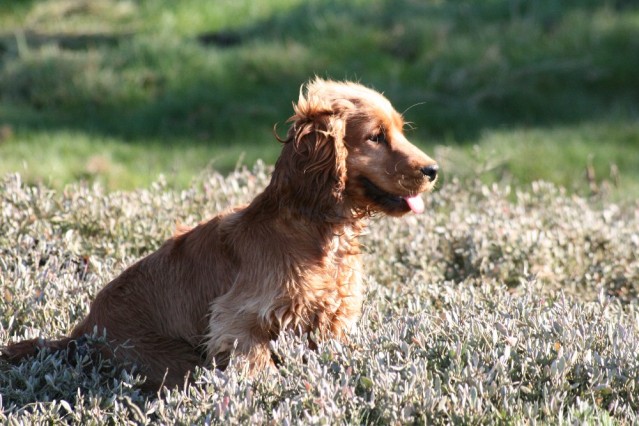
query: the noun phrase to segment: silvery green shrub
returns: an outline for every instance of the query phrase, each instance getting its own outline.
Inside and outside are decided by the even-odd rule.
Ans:
[[[605,201],[583,199],[542,181],[516,190],[504,186],[452,180],[427,198],[427,213],[400,218],[373,218],[361,240],[365,254],[367,299],[361,321],[345,342],[325,341],[314,352],[308,349],[305,336],[284,335],[271,346],[282,361],[278,375],[249,377],[241,364],[233,364],[225,371],[203,369],[196,372],[194,385],[144,395],[137,386],[142,379],[134,371],[123,371],[105,360],[94,362],[87,353],[77,353],[75,363],[68,363],[64,354],[42,354],[16,367],[0,363],[0,422],[10,424],[54,423],[181,424],[302,424],[591,423],[637,423],[639,406],[639,377],[637,292],[639,285],[639,204],[618,205]],[[212,172],[199,176],[188,190],[171,190],[161,179],[149,189],[107,193],[99,186],[77,183],[57,192],[43,186],[26,186],[17,174],[3,177],[0,189],[0,344],[23,338],[62,335],[87,312],[92,296],[127,265],[155,249],[172,234],[176,223],[192,225],[234,205],[250,201],[268,182],[269,169],[259,163],[252,171],[241,169],[225,177]]]

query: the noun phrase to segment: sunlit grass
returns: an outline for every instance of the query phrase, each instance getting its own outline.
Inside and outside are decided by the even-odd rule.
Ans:
[[[407,136],[442,164],[442,177],[437,193],[427,198],[428,214],[399,220],[374,220],[363,240],[368,291],[365,315],[348,345],[330,341],[315,351],[288,335],[273,347],[285,361],[279,375],[263,380],[249,380],[239,370],[198,372],[196,386],[159,396],[141,394],[135,378],[106,367],[71,368],[63,358],[42,356],[19,367],[0,366],[0,423],[273,423],[288,421],[343,424],[563,422],[573,424],[637,423],[637,400],[637,217],[633,203],[639,196],[639,9],[632,1],[567,0],[563,1],[205,0],[0,0],[0,176],[0,340],[0,345],[19,337],[63,334],[87,311],[92,295],[124,267],[160,245],[173,231],[175,221],[191,225],[231,206],[249,201],[266,182],[269,171],[258,165],[254,174],[236,169],[239,164],[274,163],[280,149],[271,132],[276,122],[281,136],[301,84],[313,76],[356,80],[384,92],[413,125]],[[563,188],[539,182],[550,180]]]
[[[19,171],[26,181],[33,184],[42,183],[59,188],[70,182],[79,180],[98,181],[110,190],[127,188],[146,187],[162,174],[171,187],[186,188],[204,169],[211,168],[228,172],[242,165],[253,165],[258,159],[273,163],[279,154],[280,144],[273,138],[270,145],[252,144],[229,141],[225,144],[216,146],[205,143],[194,144],[187,140],[174,140],[170,143],[144,140],[124,142],[120,139],[83,134],[76,131],[60,131],[52,132],[28,132],[24,135],[19,133],[13,136],[0,163],[0,174]]]
[[[544,2],[402,2],[313,0],[241,1],[133,1],[50,0],[2,3],[0,12],[0,122],[0,171],[22,170],[29,182],[47,181],[58,187],[79,178],[104,181],[110,189],[147,185],[161,172],[176,186],[184,185],[210,162],[224,172],[232,169],[242,153],[249,164],[260,156],[272,163],[279,149],[270,132],[276,122],[282,132],[301,84],[313,76],[358,80],[384,92],[415,126],[408,136],[430,153],[443,152],[444,173],[463,176],[483,171],[482,157],[500,165],[483,174],[483,179],[509,180],[518,185],[541,177],[580,191],[592,185],[584,179],[584,168],[592,166],[596,179],[614,181],[613,189],[631,199],[638,185],[639,158],[631,153],[639,137],[637,103],[639,96],[639,9],[626,3],[588,1]],[[86,173],[88,158],[102,159],[104,165]],[[206,43],[197,40],[199,36],[211,36]]]
[[[485,131],[474,145],[466,147],[457,145],[438,146],[443,169],[449,171],[451,175],[470,177],[479,175],[485,182],[500,181],[518,185],[541,179],[552,181],[578,193],[589,194],[593,190],[603,190],[618,197],[630,199],[639,195],[639,159],[629,152],[639,151],[639,124],[625,121],[593,122],[566,126]],[[587,168],[593,175],[587,177]]]

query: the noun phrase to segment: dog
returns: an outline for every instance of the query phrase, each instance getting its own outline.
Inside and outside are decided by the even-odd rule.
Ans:
[[[403,133],[404,120],[383,95],[360,84],[315,78],[303,85],[285,138],[276,137],[283,145],[268,186],[248,205],[235,208],[191,229],[180,230],[156,251],[131,266],[109,283],[96,295],[88,315],[62,340],[33,339],[10,344],[2,350],[2,357],[13,364],[44,349],[55,351],[67,349],[84,336],[97,331],[105,334],[110,346],[118,349],[104,353],[128,365],[135,364],[146,378],[146,387],[152,389],[183,384],[196,366],[227,366],[231,352],[248,365],[251,373],[274,367],[268,343],[285,330],[313,334],[317,339],[343,338],[358,318],[363,303],[362,269],[358,239],[368,217],[378,213],[399,217],[409,212],[421,213],[426,209],[420,194],[432,190],[438,177],[438,164],[406,139]]]

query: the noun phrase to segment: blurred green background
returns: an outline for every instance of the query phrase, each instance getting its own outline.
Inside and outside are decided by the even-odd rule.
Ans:
[[[605,192],[624,199],[639,196],[639,0],[309,0],[15,0],[0,0],[0,173],[19,171],[28,182],[42,182],[57,187],[78,179],[99,180],[112,190],[148,185],[162,172],[171,186],[184,187],[206,167],[228,172],[240,163],[250,165],[259,157],[272,164],[280,151],[271,131],[276,122],[282,134],[301,84],[313,76],[356,80],[383,92],[413,125],[407,136],[442,163],[445,179],[474,176],[519,185],[544,178],[585,194]]]

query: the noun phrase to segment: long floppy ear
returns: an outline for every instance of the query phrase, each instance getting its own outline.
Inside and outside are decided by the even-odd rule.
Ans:
[[[305,98],[301,93],[299,102],[294,106],[295,114],[289,120],[292,124],[287,135],[281,157],[276,166],[276,172],[288,181],[291,198],[288,202],[294,202],[296,210],[316,214],[322,214],[336,209],[341,203],[346,182],[346,158],[347,152],[344,142],[345,120],[336,108],[320,98],[309,95]]]

